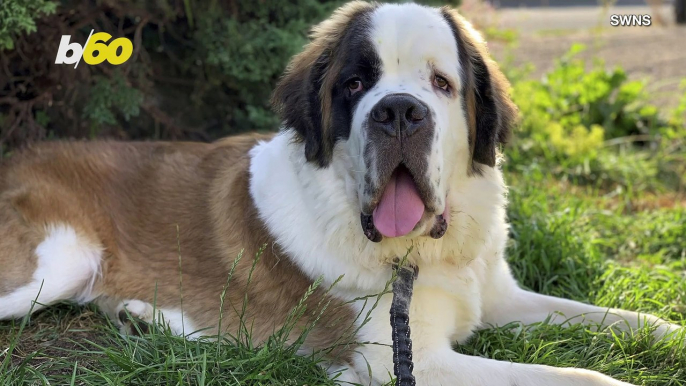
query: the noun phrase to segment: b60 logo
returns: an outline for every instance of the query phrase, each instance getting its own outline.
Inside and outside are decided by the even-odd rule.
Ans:
[[[133,44],[128,38],[119,38],[111,40],[112,36],[105,32],[101,32],[93,34],[93,29],[88,38],[84,47],[75,42],[70,43],[71,35],[62,35],[56,58],[55,64],[75,64],[76,69],[82,57],[88,65],[98,65],[106,60],[113,65],[119,65],[125,62],[131,57],[133,50]]]

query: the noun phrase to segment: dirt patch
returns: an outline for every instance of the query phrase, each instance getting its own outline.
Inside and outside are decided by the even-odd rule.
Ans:
[[[88,308],[81,308],[69,306],[53,308],[34,314],[20,334],[21,321],[6,322],[0,323],[0,362],[4,360],[6,355],[11,355],[12,366],[17,366],[27,360],[30,367],[41,368],[43,374],[71,373],[74,369],[58,365],[54,359],[71,357],[76,352],[94,350],[93,344],[105,343],[108,333],[103,330],[109,328],[106,319],[95,311]],[[98,362],[88,363],[85,356],[79,358],[79,367],[93,367]],[[13,350],[9,354],[9,348],[12,343],[16,344]]]
[[[495,27],[516,30],[518,37],[516,47],[510,47],[505,43],[491,39],[489,45],[493,54],[499,61],[517,66],[532,63],[535,68],[531,76],[537,79],[553,67],[555,60],[561,57],[575,43],[582,43],[588,48],[578,56],[591,62],[595,58],[603,60],[609,68],[620,65],[632,79],[647,79],[651,101],[662,107],[671,108],[677,105],[680,94],[679,84],[686,76],[686,27],[674,25],[670,17],[673,12],[670,7],[664,7],[660,13],[666,21],[667,25],[655,23],[648,27],[609,27],[609,15],[614,13],[637,14],[654,14],[649,7],[617,7],[605,12],[599,7],[545,8],[508,9],[495,12],[491,21]]]

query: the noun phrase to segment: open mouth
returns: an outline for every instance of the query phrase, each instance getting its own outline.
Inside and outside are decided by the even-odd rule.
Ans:
[[[399,237],[408,235],[420,224],[425,216],[426,208],[418,188],[409,170],[401,163],[393,172],[382,193],[378,203],[371,215],[362,214],[361,218],[363,231],[370,240],[376,242],[381,241],[382,237]],[[437,216],[429,235],[434,238],[441,238],[447,229],[446,211],[442,214]]]
[[[383,236],[390,237],[395,237],[404,236],[410,233],[416,226],[424,215],[425,207],[415,183],[410,173],[405,166],[400,165],[393,173],[390,179],[386,185],[378,204],[372,213],[373,223],[376,228]]]

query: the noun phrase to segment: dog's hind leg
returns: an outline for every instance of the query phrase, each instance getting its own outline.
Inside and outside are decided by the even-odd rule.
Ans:
[[[65,300],[83,303],[90,301],[97,296],[93,289],[101,273],[102,248],[67,224],[57,224],[41,226],[39,230],[23,222],[11,207],[0,205],[0,262],[0,320],[19,318],[54,303]]]
[[[119,329],[122,334],[133,335],[146,334],[149,330],[149,326],[155,321],[154,308],[152,304],[138,300],[121,300],[106,296],[101,296],[93,302],[100,308],[103,313],[107,315],[110,319]]]
[[[155,324],[167,329],[174,334],[179,336],[183,336],[189,339],[196,339],[207,334],[202,332],[197,329],[194,324],[181,310],[172,308],[156,308],[153,304],[140,300],[134,299],[120,300],[107,296],[102,296],[94,301],[101,311],[109,317],[119,329],[122,334],[129,335],[138,335],[148,333],[151,325]],[[210,335],[217,335],[213,331]]]

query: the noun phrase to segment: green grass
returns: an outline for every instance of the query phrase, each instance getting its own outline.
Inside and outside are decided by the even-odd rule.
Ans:
[[[619,203],[623,197],[588,188],[583,193],[542,176],[531,175],[525,179],[520,175],[511,191],[510,218],[513,226],[509,257],[515,275],[525,287],[544,293],[593,303],[597,305],[650,312],[684,325],[686,320],[686,207],[627,212],[626,206]],[[649,330],[615,335],[606,331],[598,333],[587,327],[577,325],[567,328],[543,323],[534,325],[483,331],[467,346],[460,347],[461,352],[517,362],[580,367],[596,370],[637,385],[686,385],[686,355],[679,341],[652,342]]]

